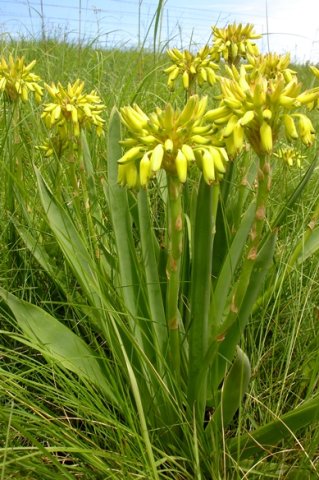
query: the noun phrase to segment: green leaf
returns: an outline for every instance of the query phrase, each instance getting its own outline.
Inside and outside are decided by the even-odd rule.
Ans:
[[[304,262],[307,259],[318,251],[319,247],[319,226],[312,231],[304,244],[302,249],[301,250],[300,254],[297,259],[297,263],[300,264]]]
[[[167,347],[168,334],[163,299],[160,284],[155,251],[154,241],[152,241],[152,235],[151,212],[149,208],[147,192],[145,190],[141,190],[138,195],[139,230],[142,250],[143,264],[145,272],[146,284],[148,296],[148,300],[150,311],[154,336],[154,345],[158,344],[162,356]]]
[[[121,138],[121,125],[119,111],[114,107],[111,113],[110,119],[108,141],[108,183],[104,185],[104,192],[108,202],[115,239],[119,269],[119,275],[117,281],[118,292],[122,299],[130,332],[145,355],[152,361],[154,360],[154,345],[151,333],[147,303],[145,299],[145,279],[141,273],[140,266],[136,254],[133,236],[133,224],[129,206],[127,189],[119,186],[117,181],[118,161],[122,154],[122,150],[119,142]],[[130,359],[137,369],[142,370],[140,359],[136,354],[132,359],[133,345],[123,337],[124,342]],[[143,374],[146,378],[148,374],[145,368]],[[142,395],[147,396],[146,389]]]
[[[117,161],[122,155],[122,150],[119,142],[121,138],[121,126],[119,113],[115,107],[111,113],[109,128],[108,155],[108,185],[104,184],[104,190],[108,200],[112,223],[115,236],[119,266],[119,272],[120,276],[119,281],[120,292],[123,297],[126,307],[133,317],[136,317],[138,312],[138,300],[141,294],[140,289],[140,283],[138,273],[138,265],[135,252],[132,231],[132,222],[128,203],[127,190],[119,186],[117,180]]]
[[[102,368],[96,355],[83,340],[62,323],[39,307],[33,305],[16,297],[0,287],[0,295],[7,304],[13,313],[19,326],[26,337],[32,343],[32,347],[44,354],[47,359],[75,373],[84,380],[91,382],[103,390],[106,395],[108,400],[118,407],[120,402],[116,397],[103,372]]]
[[[226,337],[220,342],[217,374],[214,383],[217,389],[225,373],[227,366],[232,360],[238,343],[250,317],[253,307],[264,284],[265,278],[272,263],[276,240],[276,233],[272,233],[258,254],[251,273],[249,283],[241,305],[240,309],[237,313],[231,311],[224,323],[220,328],[219,335]]]
[[[66,294],[67,292],[67,287],[63,281],[62,272],[57,267],[43,245],[38,241],[40,240],[30,233],[29,229],[18,223],[17,219],[13,219],[15,227],[18,232],[20,237],[28,249],[32,254],[39,264],[46,272],[58,287]]]
[[[194,231],[192,262],[191,287],[191,310],[189,332],[189,365],[188,388],[188,400],[191,411],[196,404],[197,418],[202,421],[204,414],[206,399],[206,382],[201,382],[200,388],[198,388],[199,371],[201,370],[203,362],[208,346],[208,322],[210,301],[211,283],[212,254],[213,250],[213,227],[214,223],[213,212],[213,195],[215,186],[207,185],[203,177],[201,177],[198,193]]]
[[[249,360],[246,354],[237,346],[237,354],[224,382],[221,395],[221,401],[214,413],[205,431],[208,436],[211,433],[212,429],[219,432],[224,428],[227,427],[232,420],[234,415],[240,406],[242,399],[248,388],[249,381],[251,376],[251,369]]]
[[[243,251],[245,247],[248,235],[255,217],[255,211],[256,209],[255,202],[252,202],[246,211],[243,217],[238,230],[232,242],[224,261],[223,265],[216,283],[212,297],[210,317],[214,323],[212,326],[213,332],[221,321],[224,312],[229,291],[234,282],[234,276],[238,263],[242,257]]]
[[[245,459],[253,455],[260,457],[264,454],[269,455],[269,450],[274,448],[280,441],[294,436],[299,429],[304,428],[310,425],[316,425],[319,421],[319,394],[314,397],[306,401],[302,404],[291,411],[277,418],[273,421],[247,434],[229,441],[229,453],[233,456],[239,455],[240,459]]]

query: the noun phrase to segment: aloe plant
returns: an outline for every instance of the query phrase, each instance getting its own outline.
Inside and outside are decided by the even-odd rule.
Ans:
[[[295,87],[289,100],[284,80],[266,81],[261,78],[247,87],[249,78],[234,68],[230,72],[231,80],[221,80],[224,90],[222,104],[206,113],[207,97],[190,96],[181,110],[169,104],[147,116],[137,105],[113,109],[110,116],[104,177],[97,182],[84,127],[76,133],[76,148],[72,149],[72,176],[62,175],[59,186],[46,167],[34,168],[40,208],[36,212],[54,242],[54,256],[37,228],[21,197],[21,219],[13,218],[15,228],[25,245],[71,307],[80,323],[84,321],[91,333],[90,338],[81,335],[68,321],[0,287],[0,296],[12,313],[22,334],[18,339],[40,352],[48,362],[71,372],[79,383],[90,384],[99,391],[106,403],[125,424],[126,400],[117,385],[119,379],[128,387],[129,401],[133,406],[147,463],[147,478],[164,478],[166,453],[182,463],[192,458],[189,474],[198,479],[211,478],[227,455],[243,468],[275,449],[282,440],[295,435],[298,430],[318,422],[319,396],[307,399],[294,409],[246,433],[233,434],[251,384],[252,368],[243,340],[246,326],[260,304],[273,294],[269,281],[278,272],[274,261],[278,231],[287,213],[300,197],[315,170],[315,160],[277,217],[272,216],[269,195],[271,187],[272,150],[282,123],[277,111],[281,105],[274,92],[267,105],[268,87],[274,83],[282,103],[289,111],[293,101],[307,102]],[[319,249],[316,206],[309,225],[293,247],[287,267],[278,281],[283,282],[297,264],[301,263]],[[292,136],[292,122],[299,118],[299,133],[305,143],[313,140],[312,126],[304,116],[289,117],[289,132]],[[245,134],[255,152],[244,153],[240,162],[238,155],[244,143]],[[153,198],[163,209],[159,218],[154,218]],[[245,94],[245,112],[239,111],[238,99]],[[83,85],[77,82],[68,88],[81,94]],[[97,348],[91,337],[102,339],[103,347]],[[77,121],[66,113],[63,125],[71,118],[72,128]],[[239,98],[224,99],[233,90]],[[308,100],[313,101],[318,92],[313,89]],[[221,124],[220,137],[216,140],[216,132]],[[55,117],[49,116],[49,123],[55,124]],[[237,175],[243,177],[239,189]],[[51,95],[59,95],[56,87]]]

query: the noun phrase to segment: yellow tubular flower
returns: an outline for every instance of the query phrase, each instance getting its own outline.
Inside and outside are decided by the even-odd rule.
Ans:
[[[206,82],[212,85],[216,82],[216,77],[215,72],[218,68],[217,64],[213,62],[210,53],[210,48],[207,46],[200,50],[197,54],[192,54],[189,50],[181,51],[175,48],[167,51],[167,53],[173,63],[174,64],[167,68],[163,71],[168,74],[168,86],[170,90],[174,90],[176,79],[181,76],[184,89],[188,90],[194,83],[198,83],[200,86]]]
[[[315,136],[315,130],[310,119],[304,114],[297,113],[293,115],[298,121],[298,131],[301,139],[305,145],[310,146],[314,142]]]
[[[315,76],[318,80],[319,78],[319,70],[318,68],[314,66],[310,66],[310,68],[312,72]],[[319,108],[319,98],[318,98],[311,103],[310,102],[309,108],[312,109],[316,107],[317,108]]]
[[[258,156],[270,154],[278,137],[280,128],[284,126],[286,137],[290,141],[300,138],[307,147],[313,143],[315,136],[314,128],[309,118],[304,114],[296,112],[300,106],[307,105],[319,98],[319,87],[301,93],[301,86],[295,74],[287,84],[287,80],[282,72],[278,72],[274,75],[266,76],[253,70],[247,69],[243,64],[238,71],[235,67],[226,69],[229,77],[220,77],[221,95],[221,102],[217,109],[206,112],[205,117],[221,135],[225,142],[227,150],[230,156],[235,156],[244,145],[244,135]],[[260,71],[268,70],[260,64]],[[264,62],[269,62],[268,56]],[[284,68],[287,63],[283,63]]]
[[[8,61],[2,56],[0,60],[0,89],[7,97],[11,101],[16,101],[20,99],[24,102],[28,101],[30,91],[34,95],[37,102],[40,102],[43,94],[43,88],[38,84],[41,81],[40,77],[33,73],[31,71],[36,63],[35,59],[27,65],[25,63],[24,57],[16,58],[15,60],[11,54]]]
[[[118,161],[119,166],[118,175],[118,180],[121,185],[126,185],[130,187],[146,187],[152,175],[161,169],[165,170],[167,174],[177,177],[181,183],[185,183],[190,165],[196,163],[201,170],[207,183],[218,182],[225,172],[228,159],[226,151],[214,142],[213,131],[212,127],[204,123],[204,117],[207,101],[206,97],[200,99],[197,95],[190,97],[182,111],[176,110],[169,104],[163,109],[158,108],[148,116],[137,105],[122,107],[121,112],[122,121],[126,127],[130,136],[121,141],[122,145],[129,147]]]
[[[283,145],[278,148],[277,152],[273,153],[275,154],[273,155],[282,160],[289,166],[293,166],[295,165],[300,168],[301,167],[302,159],[303,161],[307,157],[293,147],[287,145]]]
[[[89,93],[84,93],[84,83],[78,79],[73,84],[69,83],[65,89],[59,82],[56,86],[53,82],[51,85],[45,84],[47,90],[53,101],[44,105],[44,110],[41,116],[44,120],[48,128],[57,127],[61,137],[70,140],[74,137],[79,137],[81,129],[89,127],[94,127],[98,135],[102,134],[103,130],[104,121],[101,115],[105,108],[100,98],[94,90]]]
[[[224,28],[212,27],[213,33],[213,45],[211,49],[211,53],[213,60],[219,62],[222,57],[229,65],[237,65],[241,58],[246,58],[248,54],[252,56],[259,55],[259,50],[255,43],[251,41],[262,37],[260,35],[255,33],[253,24],[247,24],[245,25],[233,23]]]
[[[310,68],[314,75],[319,79],[319,70],[318,68],[314,66],[310,66]]]

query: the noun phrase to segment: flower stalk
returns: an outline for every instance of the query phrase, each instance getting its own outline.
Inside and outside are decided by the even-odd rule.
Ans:
[[[241,272],[234,288],[230,301],[229,312],[224,321],[220,326],[217,333],[216,338],[222,339],[223,342],[227,342],[227,336],[235,322],[240,311],[249,287],[256,262],[261,251],[261,243],[263,236],[263,232],[266,221],[266,211],[267,201],[271,185],[271,169],[268,155],[264,155],[259,157],[259,165],[257,177],[257,187],[255,209],[255,217],[250,234],[250,239],[247,246],[247,253],[242,266]],[[217,388],[224,374],[228,364],[233,358],[234,351],[228,351],[229,358],[220,358],[216,365],[214,385]],[[233,342],[235,347],[238,340]],[[270,250],[269,255],[273,256]],[[243,324],[240,329],[244,328]]]
[[[231,313],[236,316],[239,309],[247,289],[254,263],[258,255],[264,226],[266,221],[266,206],[271,184],[271,170],[268,156],[261,156],[259,160],[259,167],[257,177],[258,184],[257,188],[256,201],[255,220],[251,230],[246,259],[242,268],[242,271],[235,294],[234,294],[231,306]]]
[[[166,315],[169,334],[169,359],[172,365],[172,370],[179,385],[180,381],[180,314],[178,306],[180,283],[180,278],[181,258],[183,246],[183,226],[182,185],[177,177],[167,174],[167,181],[168,198],[167,207],[167,222],[168,226],[167,231],[168,252],[166,272],[167,276],[166,305]]]

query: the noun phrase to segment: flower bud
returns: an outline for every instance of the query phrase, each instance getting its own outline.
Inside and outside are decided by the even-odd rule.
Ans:
[[[138,174],[136,166],[134,162],[133,162],[124,166],[126,170],[126,183],[129,188],[133,188],[137,185],[138,181]]]
[[[189,87],[189,75],[187,71],[184,71],[182,77],[182,78],[183,85],[185,89],[186,91]]]
[[[260,128],[260,136],[262,149],[267,153],[271,153],[273,146],[272,134],[272,130],[270,126],[267,122],[263,122]]]
[[[263,114],[262,114],[264,119],[267,120],[271,120],[272,116],[272,114],[271,110],[267,109],[265,109],[264,111],[263,109]]]
[[[151,170],[154,172],[158,171],[161,167],[162,162],[164,154],[164,148],[162,144],[158,144],[153,150],[152,154],[151,155]]]
[[[184,154],[188,162],[189,161],[194,161],[195,159],[194,151],[193,150],[189,145],[185,144],[183,144],[181,149],[183,154]]]
[[[295,139],[299,138],[298,137],[297,129],[296,128],[293,117],[290,115],[286,114],[284,115],[283,116],[284,125],[285,129],[285,133],[288,140]]]
[[[238,150],[238,151],[242,149],[244,141],[244,130],[242,126],[238,123],[237,123],[234,128],[233,133],[233,143],[236,150]]]
[[[204,178],[206,182],[206,183],[211,184],[215,179],[215,174],[214,161],[211,153],[208,149],[204,149],[202,155],[202,170]]]
[[[151,164],[148,153],[145,153],[142,158],[140,162],[140,172],[139,170],[140,182],[141,186],[146,186],[149,180],[151,173]]]
[[[255,115],[253,111],[252,110],[248,110],[244,115],[239,121],[239,122],[242,126],[246,125],[251,122],[254,118]]]
[[[174,148],[174,146],[173,141],[169,138],[167,139],[166,140],[164,144],[165,151],[168,153],[172,153]]]
[[[229,110],[227,107],[223,106],[208,111],[205,115],[205,119],[206,119],[209,121],[213,121],[217,119],[218,118],[224,117],[227,114],[229,114]]]
[[[177,174],[179,179],[181,183],[185,182],[187,178],[187,159],[183,152],[179,149],[176,156],[175,162]]]
[[[140,157],[143,150],[140,146],[135,146],[128,150],[118,161],[119,164],[122,164],[130,162]]]
[[[221,173],[225,173],[226,169],[224,163],[223,156],[219,148],[213,147],[209,147],[209,150],[212,156],[214,162],[214,166],[216,170]]]

